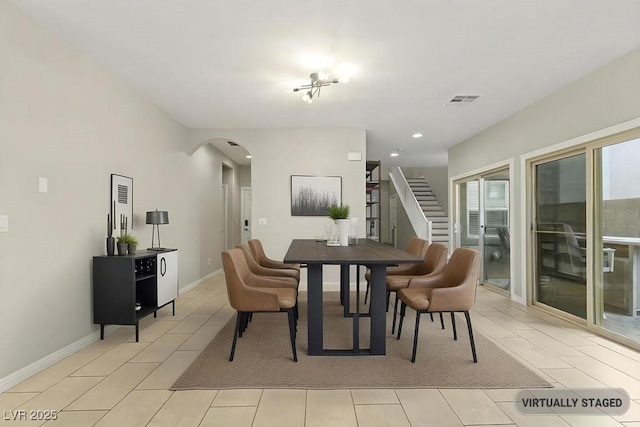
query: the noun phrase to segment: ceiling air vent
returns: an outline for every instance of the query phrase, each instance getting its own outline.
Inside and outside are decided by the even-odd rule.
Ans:
[[[227,141],[230,146],[235,147],[239,146],[240,145],[236,143],[231,141]]]
[[[479,95],[457,95],[448,101],[446,105],[467,105],[473,102],[479,98]]]

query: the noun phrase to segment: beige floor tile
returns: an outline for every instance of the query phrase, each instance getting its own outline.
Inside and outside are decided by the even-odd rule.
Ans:
[[[511,331],[526,330],[530,330],[533,328],[525,323],[521,322],[506,314],[497,310],[496,312],[483,312],[482,315],[489,319],[506,328]]]
[[[209,326],[205,325],[201,327],[184,342],[184,344],[179,347],[179,350],[188,350],[186,351],[203,350],[209,344],[222,328],[222,325],[213,325]]]
[[[178,378],[189,366],[201,352],[195,351],[176,351],[163,362],[135,388],[140,389],[150,389],[165,390],[169,389]]]
[[[503,345],[511,351],[527,361],[532,365],[539,369],[550,368],[571,368],[568,364],[564,362],[560,359],[542,350],[537,346],[520,337],[515,338],[496,338],[496,341]]]
[[[352,389],[351,393],[353,397],[353,403],[356,404],[395,404],[399,403],[398,397],[393,389]]]
[[[328,426],[343,427],[358,426],[356,419],[352,398],[349,390],[307,390],[306,415],[306,420],[305,427],[323,427]]]
[[[441,393],[463,424],[467,425],[474,424],[508,424],[513,421],[501,410],[499,406],[490,399],[483,391],[479,390],[443,389]]]
[[[617,369],[625,372],[629,375],[640,380],[640,361],[635,360],[613,350],[601,346],[593,345],[595,346],[575,347],[582,352],[582,353],[590,356]]]
[[[497,310],[502,313],[521,322],[526,324],[533,323],[538,323],[541,321],[540,317],[535,316],[534,314],[528,313],[517,308],[512,306],[506,306],[504,307],[496,307]]]
[[[484,393],[488,395],[494,402],[514,402],[516,394],[521,390],[517,389],[483,389]]]
[[[613,416],[614,419],[620,422],[640,422],[640,403],[632,400],[630,404],[629,410],[624,414],[619,416]]]
[[[427,427],[431,426],[448,427],[457,427],[463,425],[442,395],[438,390],[404,389],[397,389],[396,393],[407,417],[412,427]]]
[[[42,392],[61,380],[102,355],[99,351],[94,353],[86,352],[79,352],[71,355],[49,367],[11,388],[9,391],[14,392]]]
[[[136,355],[129,360],[132,362],[162,362],[165,360],[191,336],[190,334],[165,334],[150,344]]]
[[[123,365],[149,345],[149,343],[121,343],[112,349],[106,352],[97,358],[76,371],[71,375],[76,376],[108,376]]]
[[[574,357],[562,358],[562,360],[604,384],[609,387],[620,388],[624,388],[632,399],[636,399],[640,398],[640,381],[604,363],[587,356],[583,357]]]
[[[533,323],[529,325],[552,337],[562,342],[566,345],[574,347],[577,346],[585,346],[592,345],[592,342],[580,335],[580,329],[576,326],[569,324],[571,326],[561,327],[552,322],[560,322],[567,325],[569,323],[553,317],[548,320],[553,323],[543,322],[545,323]]]
[[[21,406],[20,409],[31,410],[61,410],[98,384],[103,379],[100,377],[67,377]]]
[[[66,408],[69,410],[107,410],[112,408],[159,365],[156,363],[127,363],[113,373]]]
[[[158,411],[171,395],[172,391],[162,390],[134,390],[123,399],[98,422],[95,426],[104,427],[136,427],[145,426]]]
[[[529,330],[522,330],[514,331],[521,337],[544,350],[550,354],[557,357],[563,356],[568,357],[579,357],[585,355],[577,348],[573,348],[554,338],[536,329],[531,329]]]
[[[589,337],[588,340],[594,342],[594,343],[610,349],[630,358],[637,361],[640,361],[640,351],[635,350],[625,346],[621,344],[616,343],[607,339],[603,337],[596,336],[594,337]]]
[[[148,427],[172,427],[179,426],[183,427],[198,426],[206,414],[217,392],[214,390],[191,390],[187,391],[176,391],[169,398],[147,426]]]
[[[171,329],[176,326],[180,322],[177,320],[173,320],[169,319],[167,320],[159,321],[155,321],[148,326],[140,329],[139,334],[139,342],[154,342]],[[126,342],[135,342],[135,336],[131,336]],[[152,318],[152,316],[147,316],[147,318]]]
[[[631,422],[627,423],[623,423],[621,424],[625,427],[640,427],[640,422]]]
[[[199,307],[198,309],[193,312],[193,314],[198,315],[209,315],[209,316],[213,315],[225,305],[226,301],[219,299],[210,299]]]
[[[573,427],[623,427],[623,425],[612,418],[607,416],[594,416],[564,415],[560,417],[567,423]]]
[[[107,411],[63,411],[58,413],[57,419],[49,421],[43,425],[50,427],[88,427],[93,426],[102,418],[107,414]]]
[[[104,340],[99,339],[95,342],[82,349],[81,352],[105,352],[110,350],[121,343],[126,341],[130,337],[134,336],[134,329],[131,327],[126,327],[122,326],[117,328],[116,330],[109,334],[105,336]]]
[[[203,304],[203,301],[198,298],[193,298],[193,299],[176,308],[176,316],[164,316],[158,320],[162,321],[182,321],[188,317]]]
[[[191,314],[183,320],[178,323],[175,327],[168,331],[169,334],[182,334],[186,333],[191,334],[197,331],[202,325],[208,321],[211,315],[201,315]]]
[[[206,325],[219,325],[223,326],[227,324],[236,314],[235,310],[231,308],[223,308],[218,311],[207,321]]]
[[[290,390],[275,389],[271,390],[264,390],[254,420],[253,427],[303,427],[305,423],[305,416],[306,394],[306,390]]]
[[[34,397],[38,396],[39,393],[34,393],[22,392],[18,393],[8,392],[0,394],[0,411],[7,411],[12,410],[17,408]]]
[[[252,427],[257,407],[211,407],[208,411],[204,418],[198,427],[226,427],[230,426],[237,427]]]
[[[258,406],[262,395],[263,389],[234,389],[232,390],[220,390],[216,396],[211,406],[216,407],[239,406]]]
[[[410,426],[409,421],[401,405],[397,404],[391,405],[356,405],[355,408],[358,424],[359,427],[397,427]]]
[[[495,308],[484,303],[478,300],[473,306],[473,310],[477,312],[483,313],[486,312],[497,312],[496,308]]]
[[[497,323],[486,317],[478,315],[478,313],[471,313],[471,319],[473,328],[478,330],[482,332],[490,337],[496,338],[503,337],[517,337],[516,334],[501,326]]]
[[[570,388],[599,388],[607,386],[581,371],[575,368],[563,368],[561,369],[542,369],[545,373],[557,381],[565,387]]]
[[[568,427],[569,424],[564,421],[560,416],[554,415],[525,415],[518,412],[513,403],[502,402],[497,404],[507,415],[510,418],[514,421],[518,427],[538,427],[542,426],[547,427]]]

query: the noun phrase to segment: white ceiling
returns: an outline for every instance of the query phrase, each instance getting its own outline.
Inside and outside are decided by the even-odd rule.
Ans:
[[[354,127],[367,129],[367,159],[381,159],[385,165],[416,166],[446,165],[447,149],[640,45],[640,0],[628,0],[222,0],[13,0],[17,6],[46,25],[68,42],[114,71],[129,85],[187,127],[226,128]],[[286,93],[295,84],[308,84],[308,74],[319,69],[330,72],[341,63],[354,66],[351,82],[323,89],[321,97],[312,104],[303,103],[300,93]],[[481,95],[477,102],[463,107],[444,106],[456,94]],[[311,54],[321,54],[333,60],[333,66],[314,67],[304,61]],[[404,150],[399,157],[391,158],[389,154],[399,148]],[[424,133],[423,139],[412,139],[414,131]],[[242,154],[236,160],[247,163]]]

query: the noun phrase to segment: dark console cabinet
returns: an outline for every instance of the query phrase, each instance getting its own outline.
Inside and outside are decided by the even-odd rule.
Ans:
[[[135,325],[136,343],[139,337],[139,320],[152,313],[155,315],[159,308],[171,303],[175,316],[175,300],[177,296],[178,283],[177,267],[177,250],[169,249],[161,251],[141,251],[134,255],[120,256],[97,256],[93,258],[93,305],[94,323],[101,325],[101,339],[104,339],[104,326],[108,324],[125,325]]]

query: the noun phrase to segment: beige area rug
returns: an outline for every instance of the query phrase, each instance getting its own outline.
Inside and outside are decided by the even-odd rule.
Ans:
[[[254,313],[253,320],[237,344],[234,362],[228,361],[235,325],[235,315],[174,384],[172,390],[199,389],[265,388],[328,389],[363,388],[516,388],[549,387],[549,383],[524,366],[475,329],[474,334],[479,363],[473,363],[466,325],[463,317],[456,317],[458,340],[454,342],[449,314],[445,315],[445,330],[442,330],[436,314],[432,323],[427,315],[421,315],[419,344],[416,363],[410,362],[416,313],[408,308],[400,341],[387,333],[387,354],[383,356],[307,356],[306,296],[301,293],[297,340],[298,362],[293,362],[286,313]],[[325,348],[349,348],[352,340],[352,319],[342,317],[342,309],[337,292],[325,293],[324,310],[324,324]],[[360,319],[362,349],[368,347],[369,318]],[[387,317],[390,332],[392,310]]]

